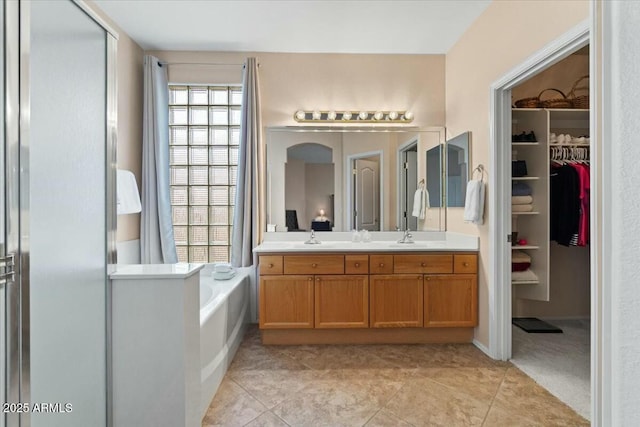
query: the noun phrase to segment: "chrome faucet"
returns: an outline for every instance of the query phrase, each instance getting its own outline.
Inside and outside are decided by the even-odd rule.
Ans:
[[[404,232],[404,233],[403,237],[399,240],[398,239],[397,243],[407,244],[414,243],[412,234],[411,234],[409,229],[407,228]]]
[[[319,244],[321,243],[319,239],[316,238],[315,234],[315,230],[311,229],[310,239],[304,242],[306,244]]]

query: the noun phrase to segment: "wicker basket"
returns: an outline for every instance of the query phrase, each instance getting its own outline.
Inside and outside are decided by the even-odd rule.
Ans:
[[[539,97],[527,97],[529,98],[525,98],[518,100],[516,100],[514,104],[516,108],[538,108],[541,106]]]
[[[542,108],[549,108],[553,109],[564,108],[572,108],[573,104],[571,100],[567,99],[566,95],[561,91],[557,89],[553,88],[549,88],[544,90],[538,95]],[[543,100],[541,98],[546,91],[554,91],[560,94],[563,98],[554,98]]]
[[[574,84],[571,90],[567,95],[572,103],[572,107],[576,109],[589,109],[589,94],[588,96],[589,89],[588,85],[579,87],[578,85],[581,81],[585,79],[589,79],[589,75],[585,75],[578,79]],[[587,90],[587,95],[576,95],[576,91],[580,90]]]

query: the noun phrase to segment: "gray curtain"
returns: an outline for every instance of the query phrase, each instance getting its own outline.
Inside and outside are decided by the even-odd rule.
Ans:
[[[258,76],[258,67],[256,58],[248,58],[244,64],[243,81],[243,92],[237,181],[231,250],[231,264],[236,267],[244,267],[253,265],[252,249],[260,242],[262,230],[262,211],[260,207],[263,192],[261,186],[260,174],[262,166],[261,129]]]
[[[143,132],[141,218],[141,262],[145,264],[176,263],[177,259],[171,214],[169,182],[168,97],[169,96],[166,66],[161,66],[157,58],[146,54],[144,61],[144,95]]]

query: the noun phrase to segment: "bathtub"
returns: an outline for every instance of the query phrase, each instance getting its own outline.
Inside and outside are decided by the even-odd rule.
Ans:
[[[213,265],[206,265],[200,272],[200,362],[201,368],[201,418],[204,416],[233,358],[242,339],[250,317],[249,312],[250,288],[252,267],[239,268],[235,277],[225,281],[217,281],[212,278]]]

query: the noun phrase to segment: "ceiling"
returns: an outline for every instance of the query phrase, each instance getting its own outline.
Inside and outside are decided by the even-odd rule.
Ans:
[[[443,54],[447,52],[477,17],[485,10],[492,0],[254,0],[94,0],[99,7],[145,50],[195,50],[310,53]]]

